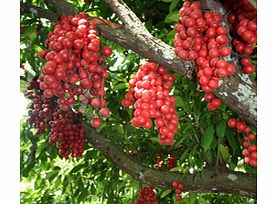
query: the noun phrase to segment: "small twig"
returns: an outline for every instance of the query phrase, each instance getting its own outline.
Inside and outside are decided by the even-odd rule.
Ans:
[[[38,17],[47,19],[51,21],[55,21],[58,20],[59,15],[55,13],[48,11],[39,7],[34,6],[29,4],[22,4],[20,5],[21,15],[23,14],[21,13],[30,13]]]

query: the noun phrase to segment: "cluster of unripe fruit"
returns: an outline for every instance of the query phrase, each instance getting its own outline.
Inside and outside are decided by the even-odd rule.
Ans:
[[[224,6],[227,10],[231,10],[227,17],[228,21],[232,26],[230,33],[234,38],[233,43],[234,46],[236,51],[243,54],[247,55],[251,55],[253,52],[253,48],[254,46],[257,42],[257,12],[255,8],[247,1],[249,0],[240,1],[242,0],[226,0],[224,4]]]
[[[29,119],[28,117],[27,121],[30,125],[34,125],[34,127],[38,128],[38,130],[35,134],[39,135],[43,134],[49,126],[48,122],[52,120],[53,116],[53,113],[57,110],[56,106],[50,99],[46,98],[38,88],[39,84],[36,80],[32,80],[27,88],[29,92],[25,94],[25,97],[32,101],[31,102],[31,103],[28,114],[29,114]]]
[[[133,105],[134,109],[134,116],[131,121],[132,125],[135,127],[142,127],[148,129],[152,127],[152,120],[150,119],[155,119],[155,125],[157,126],[159,134],[159,143],[162,145],[174,145],[174,136],[177,131],[177,126],[179,121],[175,106],[176,102],[175,97],[170,95],[170,89],[175,79],[174,76],[166,73],[166,68],[162,66],[159,66],[152,62],[146,62],[145,64],[141,65],[138,71],[129,81],[130,88],[122,101],[122,106],[129,107]]]
[[[177,195],[175,199],[177,200],[175,201],[180,201],[182,200],[182,196],[180,194],[183,192],[184,188],[184,184],[177,181],[173,181],[172,183],[172,187],[176,188],[175,189],[175,194]]]
[[[177,162],[176,161],[176,157],[172,156],[168,156],[166,162],[166,168],[168,171],[173,168],[176,167]],[[164,163],[164,162],[161,155],[158,155],[157,158],[156,162],[155,167],[160,168],[162,168]]]
[[[209,93],[219,86],[219,80],[233,74],[235,71],[235,66],[223,59],[231,54],[231,48],[227,44],[229,40],[227,36],[227,29],[222,24],[222,18],[217,12],[202,12],[200,3],[197,0],[192,3],[187,0],[179,11],[181,16],[175,28],[177,32],[174,39],[175,52],[181,60],[190,60],[196,63],[198,81],[204,92]],[[221,101],[218,99],[208,104],[208,109],[212,111],[221,106]]]
[[[251,132],[251,128],[245,124],[245,123],[234,118],[230,118],[227,123],[228,127],[233,128],[235,128],[237,132],[242,133],[244,133],[244,140],[243,145],[244,149],[243,149],[242,153],[244,157],[244,162],[255,168],[257,167],[257,147],[255,144],[251,144],[251,141],[253,141],[256,139],[256,135],[252,133]]]
[[[95,108],[94,117],[91,122],[92,126],[96,128],[101,125],[100,115],[105,118],[109,116],[109,110],[105,107],[106,103],[104,96],[106,95],[105,86],[105,81],[108,77],[108,72],[106,71],[105,58],[110,56],[112,54],[112,50],[106,46],[101,47],[101,45],[95,22],[89,22],[86,14],[82,12],[74,16],[63,15],[60,21],[57,21],[53,32],[48,32],[48,38],[45,42],[45,45],[48,49],[39,52],[39,56],[47,61],[41,69],[41,74],[39,77],[40,87],[43,91],[43,95],[47,98],[58,97],[57,101],[62,111],[69,111],[76,100],[79,100],[82,104],[89,105]]]
[[[49,122],[51,130],[50,133],[49,143],[58,146],[60,155],[66,159],[68,160],[70,153],[72,157],[81,157],[84,151],[85,141],[85,130],[82,125],[78,122],[74,122],[74,118],[73,118],[75,114],[74,112],[70,110],[65,113],[61,110],[59,110],[53,114],[53,120]]]
[[[135,204],[157,204],[156,197],[156,193],[152,187],[145,187],[141,189],[140,188],[137,200],[136,199]]]

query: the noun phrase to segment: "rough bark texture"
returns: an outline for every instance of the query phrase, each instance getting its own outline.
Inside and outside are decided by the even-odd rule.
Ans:
[[[142,41],[141,37],[131,35],[128,29],[124,27],[117,29],[113,29],[105,25],[98,25],[98,29],[99,28],[103,37],[117,43],[118,44],[139,54],[139,55],[168,68],[169,69],[191,79],[193,71],[192,66],[193,68],[193,63],[188,61],[182,61],[178,59],[174,52],[172,47],[153,37],[144,36]]]
[[[82,123],[86,130],[87,141],[100,151],[112,162],[119,168],[129,174],[135,179],[143,183],[153,186],[168,189],[173,189],[171,185],[174,180],[177,180],[185,184],[185,191],[194,192],[220,192],[241,195],[256,198],[256,189],[257,185],[256,180],[256,175],[241,173],[232,171],[207,168],[197,175],[189,174],[184,176],[180,173],[157,170],[144,166],[131,159],[111,141],[107,139],[103,136],[98,134],[90,125],[83,121]]]

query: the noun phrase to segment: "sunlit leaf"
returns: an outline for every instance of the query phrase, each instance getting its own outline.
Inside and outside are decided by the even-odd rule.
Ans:
[[[179,15],[178,11],[174,12],[172,12],[167,15],[164,21],[166,23],[171,23],[176,22],[180,17],[180,13]]]

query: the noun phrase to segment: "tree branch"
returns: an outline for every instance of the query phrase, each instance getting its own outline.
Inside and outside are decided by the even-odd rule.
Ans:
[[[122,22],[127,24],[117,29],[113,29],[105,25],[99,25],[98,27],[100,30],[103,37],[116,43],[139,54],[139,55],[148,59],[182,75],[191,79],[194,71],[194,66],[192,62],[179,60],[175,54],[173,48],[158,39],[153,37],[146,29],[141,22],[122,0],[105,0],[108,6],[120,17]],[[257,100],[256,87],[256,83],[252,81],[248,76],[238,71],[237,70],[236,74],[221,81],[219,88],[213,92],[229,107],[238,114],[241,119],[256,126],[257,121],[256,98]],[[68,9],[68,4],[60,0],[45,0],[48,2],[53,4],[61,13],[72,14],[73,10]],[[239,66],[238,62],[234,62],[237,69]],[[133,21],[135,26],[132,26],[132,19]]]
[[[124,26],[118,29],[113,29],[106,25],[98,25],[99,30],[100,30],[103,37],[120,45],[135,52],[141,56],[168,68],[169,69],[180,74],[181,75],[191,79],[193,71],[192,66],[193,68],[193,63],[188,61],[182,61],[178,59],[173,50],[173,48],[163,42],[162,41],[152,37],[150,38],[146,36],[143,39],[145,40],[140,40],[134,36],[130,34]]]
[[[63,0],[44,0],[44,2],[48,5],[54,6],[57,10],[59,14],[63,14],[74,15],[77,13],[77,10],[70,4]]]
[[[231,171],[207,168],[202,171],[199,176],[193,174],[189,174],[184,177],[181,173],[151,169],[136,162],[131,159],[111,141],[107,139],[102,135],[98,134],[87,122],[83,121],[81,123],[85,128],[87,141],[102,153],[119,168],[129,174],[135,179],[143,183],[160,188],[173,189],[171,185],[174,180],[178,180],[184,183],[185,187],[185,191],[192,192],[220,192],[234,194],[256,198],[256,175],[242,173]]]
[[[21,4],[20,7],[21,13],[29,13],[33,14],[38,17],[47,19],[51,21],[56,21],[58,19],[59,15],[55,13],[45,10],[39,7],[34,6],[29,4]]]

